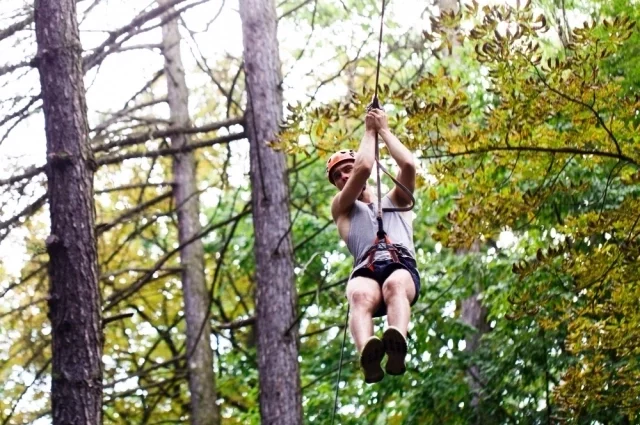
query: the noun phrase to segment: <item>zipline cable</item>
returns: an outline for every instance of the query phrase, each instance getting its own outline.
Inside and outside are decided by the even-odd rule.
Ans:
[[[381,18],[380,23],[379,37],[378,50],[376,70],[376,75],[374,93],[374,101],[377,105],[371,105],[375,108],[381,109],[378,100],[378,90],[379,76],[381,64],[381,51],[383,31],[384,19],[385,10],[386,6],[386,0],[382,0]]]

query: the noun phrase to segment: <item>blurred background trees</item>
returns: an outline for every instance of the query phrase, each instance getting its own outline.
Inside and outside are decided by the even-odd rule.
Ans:
[[[512,1],[504,2],[390,2],[386,13],[380,95],[396,132],[420,160],[414,239],[424,288],[413,314],[408,374],[369,387],[362,382],[353,345],[347,344],[337,417],[342,424],[551,424],[629,424],[638,422],[640,287],[638,283],[638,93],[636,3],[587,0]],[[254,221],[261,218],[268,228],[272,219],[256,213],[257,173],[250,180],[250,140],[259,125],[273,125],[278,112],[262,105],[254,123],[249,98],[268,86],[264,78],[252,82],[246,66],[266,53],[263,47],[245,50],[238,2],[166,0],[156,3],[80,0],[76,5],[81,44],[88,127],[84,142],[93,157],[98,282],[101,301],[104,424],[205,423],[237,424],[278,423],[277,419],[260,416],[260,392],[278,391],[259,377],[260,320],[255,301],[261,277],[272,276],[256,263]],[[330,423],[345,307],[343,290],[352,263],[331,222],[329,204],[335,189],[325,180],[324,161],[333,149],[356,146],[362,131],[362,116],[373,90],[381,1],[295,1],[275,3],[281,79],[267,90],[284,105],[279,139],[255,138],[277,149],[284,160],[278,175],[288,181],[288,220],[271,241],[289,254],[292,275],[272,284],[295,286],[296,293],[276,292],[298,303],[282,323],[298,353],[301,410],[303,423]],[[51,424],[51,338],[49,256],[45,242],[52,231],[44,122],[47,91],[40,85],[34,4],[7,0],[0,8],[0,201],[0,422]],[[199,409],[194,397],[198,379],[210,385]]]

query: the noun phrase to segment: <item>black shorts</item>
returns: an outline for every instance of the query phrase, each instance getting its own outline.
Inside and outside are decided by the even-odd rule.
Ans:
[[[352,278],[360,276],[369,278],[375,280],[381,287],[386,280],[395,270],[402,269],[406,269],[411,274],[415,288],[415,295],[410,305],[413,306],[416,302],[419,296],[421,284],[415,260],[413,258],[401,256],[398,263],[391,260],[374,261],[373,266],[373,271],[367,267],[363,267],[352,273]],[[386,315],[386,306],[383,301],[380,306],[373,315],[375,317],[381,317]]]

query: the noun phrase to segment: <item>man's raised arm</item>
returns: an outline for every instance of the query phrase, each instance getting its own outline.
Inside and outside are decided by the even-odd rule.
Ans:
[[[399,166],[399,173],[397,177],[398,181],[413,193],[415,185],[416,168],[413,153],[401,143],[397,137],[393,135],[389,128],[386,113],[381,110],[374,110],[376,117],[377,125],[380,127],[379,134],[388,148],[390,154]],[[394,204],[398,207],[405,207],[411,204],[411,197],[401,188],[396,186],[392,190],[389,195]]]
[[[335,221],[340,216],[348,213],[355,202],[361,194],[372,171],[375,160],[375,135],[377,130],[375,118],[369,111],[365,119],[365,133],[362,139],[353,164],[353,168],[346,183],[339,193],[334,198],[332,204],[332,215]]]

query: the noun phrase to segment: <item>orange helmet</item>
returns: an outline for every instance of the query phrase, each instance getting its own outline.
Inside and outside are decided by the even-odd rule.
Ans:
[[[341,150],[331,155],[327,162],[326,170],[327,176],[330,182],[335,185],[333,178],[331,174],[332,170],[338,165],[346,161],[355,161],[355,152],[352,150]]]

